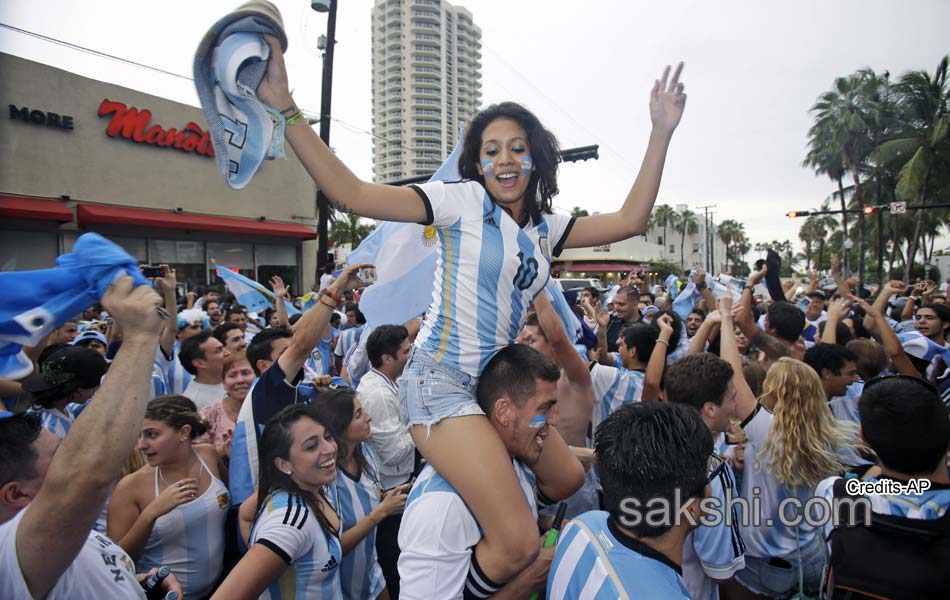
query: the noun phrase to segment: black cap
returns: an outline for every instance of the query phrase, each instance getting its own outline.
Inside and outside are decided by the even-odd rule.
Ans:
[[[828,300],[827,299],[826,295],[822,292],[818,290],[812,290],[807,293],[805,297],[812,298],[819,298],[824,301]]]
[[[54,352],[42,363],[40,373],[35,373],[31,375],[22,382],[23,390],[32,393],[46,392],[74,381],[78,383],[78,387],[89,389],[97,387],[107,370],[107,362],[98,352],[79,346],[68,346]]]

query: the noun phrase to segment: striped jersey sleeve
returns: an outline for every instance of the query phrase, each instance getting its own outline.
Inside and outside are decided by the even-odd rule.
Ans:
[[[591,423],[594,431],[601,422],[612,412],[622,405],[641,401],[644,376],[643,372],[616,368],[593,363],[590,370],[595,402]]]
[[[563,215],[546,215],[540,220],[521,227],[496,203],[476,181],[454,183],[432,182],[414,187],[427,207],[428,223],[435,228],[438,240],[433,295],[415,344],[438,362],[476,377],[497,351],[513,342],[525,320],[528,306],[548,281],[551,256],[562,246],[573,222],[571,218]]]
[[[367,517],[380,502],[380,486],[378,480],[378,467],[370,449],[362,443],[364,455],[369,465],[369,469],[363,469],[358,482],[338,466],[337,477],[333,485],[333,500],[341,520],[341,532],[345,532]],[[385,586],[382,570],[378,562],[376,550],[376,530],[375,528],[345,555],[341,562],[340,573],[344,598],[351,600],[361,600],[365,598],[376,598]]]

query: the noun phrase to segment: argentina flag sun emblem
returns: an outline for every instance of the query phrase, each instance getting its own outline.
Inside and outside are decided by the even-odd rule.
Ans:
[[[550,262],[551,259],[549,244],[547,236],[541,236],[538,241],[540,250],[543,256]]]
[[[437,238],[437,234],[436,229],[433,225],[429,225],[424,227],[422,234],[422,242],[423,246],[427,247],[431,247],[436,244]]]

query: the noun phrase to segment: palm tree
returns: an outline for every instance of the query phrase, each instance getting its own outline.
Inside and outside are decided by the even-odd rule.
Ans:
[[[853,180],[854,190],[854,202],[857,206],[860,236],[858,246],[860,277],[864,279],[864,258],[865,234],[863,204],[860,174],[866,167],[866,162],[880,134],[882,123],[881,92],[886,86],[886,77],[879,77],[871,69],[864,69],[845,77],[840,77],[835,80],[833,89],[821,95],[811,110],[817,118],[809,133],[809,145],[813,148],[806,159],[806,164],[813,166],[822,165],[821,171],[827,173],[849,172]],[[844,206],[844,193],[839,179],[839,195]]]
[[[685,237],[688,235],[695,235],[698,231],[698,223],[696,214],[686,208],[677,214],[675,226],[676,230],[681,233],[681,265],[685,270],[685,256],[684,252],[685,246]]]
[[[574,206],[571,211],[571,216],[576,217],[585,217],[590,215],[587,210],[582,208],[578,206]]]
[[[674,208],[666,204],[662,204],[655,207],[651,215],[654,219],[654,225],[658,227],[662,227],[663,233],[663,243],[664,249],[668,247],[669,243],[667,236],[667,227],[675,227],[678,216]]]
[[[359,215],[350,213],[341,215],[335,215],[330,226],[329,237],[337,243],[348,241],[351,245],[351,250],[356,248],[361,241],[373,231],[374,226],[361,223]]]
[[[726,219],[721,222],[718,227],[718,234],[723,243],[726,247],[726,259],[725,270],[729,273],[729,260],[733,257],[735,245],[745,236],[743,224],[731,219]]]
[[[817,241],[817,238],[815,228],[814,216],[810,216],[801,226],[798,235],[799,239],[804,243],[804,251],[803,256],[806,263],[806,270],[810,270],[811,266],[812,244]]]
[[[828,236],[832,232],[837,228],[838,224],[836,220],[830,215],[826,214],[815,214],[811,218],[814,236],[818,243],[818,255],[816,263],[816,270],[822,270],[824,263],[824,254]],[[827,204],[822,206],[822,211],[827,211],[829,207],[828,208]]]
[[[894,138],[878,146],[875,156],[880,162],[898,165],[900,169],[896,191],[898,198],[916,200],[918,204],[927,205],[932,200],[936,177],[947,174],[950,163],[950,84],[947,78],[949,56],[945,56],[940,62],[933,76],[924,71],[914,71],[904,74],[894,88],[897,98],[899,129]],[[905,258],[905,278],[909,279],[925,224],[925,214],[929,209],[916,210],[914,234],[910,235],[908,252]]]

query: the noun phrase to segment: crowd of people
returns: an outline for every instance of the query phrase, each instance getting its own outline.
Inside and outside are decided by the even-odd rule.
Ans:
[[[868,287],[833,268],[826,288],[817,276],[782,283],[764,265],[737,289],[714,293],[712,278],[699,269],[660,284],[631,275],[611,291],[588,288],[569,302],[590,335],[579,338],[541,291],[550,277],[550,261],[565,248],[601,245],[642,233],[656,199],[668,146],[686,104],[679,68],[656,81],[648,102],[653,128],[640,172],[618,212],[577,218],[555,214],[557,141],[528,110],[512,102],[488,107],[469,124],[458,165],[463,181],[396,188],[359,181],[304,123],[288,127],[286,137],[304,166],[337,208],[375,219],[431,224],[438,231],[438,258],[432,304],[409,323],[367,324],[359,308],[362,263],[321,279],[319,294],[300,314],[288,315],[289,288],[273,277],[274,310],[250,312],[220,286],[178,298],[175,271],[167,266],[151,287],[118,277],[96,305],[51,330],[39,345],[25,349],[36,370],[22,381],[3,380],[0,424],[0,598],[322,598],[373,599],[530,598],[787,598],[796,593],[906,598],[945,598],[948,582],[950,398],[950,309],[934,287],[897,281]],[[289,117],[296,113],[278,43],[269,38],[273,54],[257,96]],[[838,518],[841,499],[850,499],[862,524]]]

